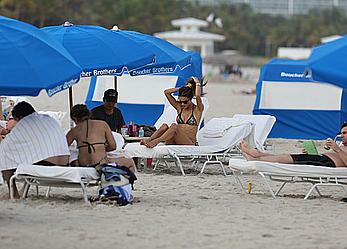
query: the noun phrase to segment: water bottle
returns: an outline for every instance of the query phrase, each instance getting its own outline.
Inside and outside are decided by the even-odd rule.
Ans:
[[[121,128],[121,135],[124,137],[127,135],[128,129],[126,125],[123,125]]]
[[[139,132],[139,137],[144,137],[144,131],[143,127],[140,127]]]

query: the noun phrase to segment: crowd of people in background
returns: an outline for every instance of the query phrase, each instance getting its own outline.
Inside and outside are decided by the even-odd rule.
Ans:
[[[233,79],[241,79],[243,75],[243,73],[241,67],[238,65],[226,65],[220,68],[220,74],[223,76],[224,80]]]

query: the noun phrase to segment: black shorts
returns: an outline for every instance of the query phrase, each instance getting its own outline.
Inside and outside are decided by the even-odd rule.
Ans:
[[[33,163],[33,165],[48,166],[58,166],[55,164],[45,160],[40,160],[42,161],[39,161],[35,163]]]
[[[45,166],[70,166],[69,164],[65,165],[58,165],[51,162],[44,160],[39,161],[32,164],[34,165]]]
[[[318,155],[300,154],[292,154],[289,156],[291,156],[294,162],[294,164],[304,164],[318,166],[330,167],[335,168],[336,166],[332,159],[325,155]]]

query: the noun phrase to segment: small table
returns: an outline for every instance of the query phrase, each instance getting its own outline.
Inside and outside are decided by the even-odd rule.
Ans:
[[[149,139],[149,137],[137,137],[123,136],[124,139],[126,143],[140,142],[141,140],[145,139]]]

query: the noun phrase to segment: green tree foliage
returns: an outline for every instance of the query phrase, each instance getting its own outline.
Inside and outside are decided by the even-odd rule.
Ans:
[[[190,5],[183,1],[161,0],[115,0],[100,0],[98,1],[90,1],[85,12],[90,18],[91,23],[103,26],[108,28],[112,28],[115,25],[122,29],[136,30],[142,32],[152,34],[152,33],[170,29],[172,28],[170,22],[173,19],[183,17],[189,15],[188,9]]]
[[[62,23],[67,20],[74,22],[79,22],[79,20],[83,20],[83,11],[80,9],[87,8],[86,3],[88,1],[78,0],[0,0],[0,14],[33,24],[34,25],[40,27],[51,25],[58,25]]]
[[[337,9],[319,11],[313,10],[307,15],[299,15],[290,17],[272,16],[256,13],[247,5],[228,5],[212,6],[200,5],[195,1],[173,0],[50,0],[0,0],[0,14],[6,16],[28,22],[39,27],[62,24],[66,20],[76,24],[85,24],[98,25],[110,28],[115,25],[122,29],[135,30],[149,34],[174,29],[171,25],[170,21],[177,18],[192,17],[205,19],[211,11],[223,20],[223,30],[212,23],[205,31],[223,34],[227,38],[224,42],[216,44],[217,49],[236,49],[245,54],[256,55],[273,55],[279,46],[294,46],[309,47],[319,43],[319,39],[324,36],[347,33],[347,19],[345,14]]]

